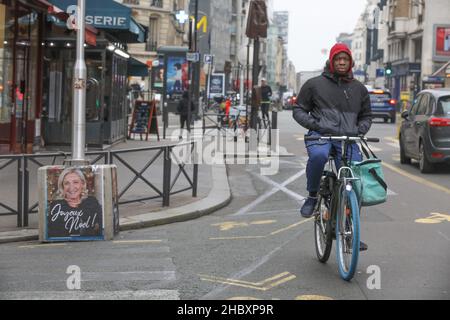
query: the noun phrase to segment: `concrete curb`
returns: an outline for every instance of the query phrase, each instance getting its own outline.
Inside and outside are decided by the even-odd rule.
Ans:
[[[214,165],[212,168],[212,174],[213,186],[207,197],[196,202],[187,205],[153,213],[149,213],[120,219],[120,231],[129,230],[155,226],[172,223],[185,221],[195,219],[213,212],[229,204],[231,200],[231,193],[228,181],[226,165]]]
[[[205,215],[210,214],[228,205],[232,199],[227,174],[227,169],[225,165],[214,165],[212,168],[212,187],[207,197],[187,205],[156,212],[137,215],[125,218],[121,218],[119,223],[121,231],[131,230],[156,226],[195,219]],[[38,240],[38,229],[22,229],[22,230],[7,232],[0,232],[0,244],[3,243]]]

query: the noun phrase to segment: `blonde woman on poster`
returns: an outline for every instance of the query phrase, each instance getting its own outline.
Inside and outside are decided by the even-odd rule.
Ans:
[[[58,199],[50,203],[50,209],[47,220],[48,226],[48,237],[102,236],[103,232],[103,214],[102,207],[96,197],[88,195],[87,183],[85,175],[80,169],[74,168],[67,168],[60,173],[58,180]]]

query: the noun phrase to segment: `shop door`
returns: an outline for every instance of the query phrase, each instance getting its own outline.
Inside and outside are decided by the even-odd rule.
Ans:
[[[15,120],[13,123],[13,136],[15,136],[13,149],[15,153],[27,153],[27,135],[28,137],[27,127],[28,117],[27,117],[29,105],[29,99],[27,99],[27,93],[28,85],[27,81],[28,77],[28,72],[29,48],[23,41],[22,44],[16,46],[16,80],[14,92],[15,106]]]
[[[17,20],[17,37],[15,43],[15,54],[13,90],[13,104],[11,136],[11,150],[15,153],[31,153],[33,145],[35,134],[36,103],[39,98],[37,89],[38,59],[39,48],[37,44],[38,34],[38,15],[34,12],[27,12],[22,7],[19,11],[20,15]]]

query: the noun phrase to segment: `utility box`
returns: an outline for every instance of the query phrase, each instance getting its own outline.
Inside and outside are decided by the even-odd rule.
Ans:
[[[39,215],[39,240],[43,242],[112,240],[119,231],[119,217],[117,183],[117,167],[113,165],[97,165],[70,167],[58,165],[59,166],[47,166],[39,168],[38,173]]]

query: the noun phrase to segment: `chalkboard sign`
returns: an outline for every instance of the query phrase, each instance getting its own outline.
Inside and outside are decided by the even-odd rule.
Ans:
[[[131,138],[131,134],[139,134],[142,141],[142,135],[145,134],[146,135],[146,139],[148,142],[148,136],[150,133],[157,134],[158,140],[160,140],[158,127],[156,107],[156,101],[143,101],[137,100],[135,104],[133,112],[132,120],[128,136],[128,138]]]

